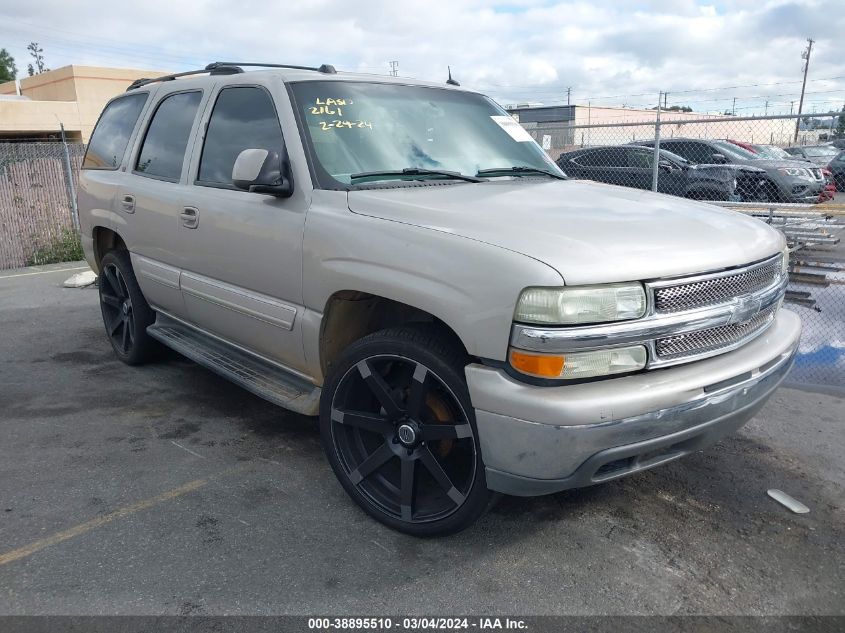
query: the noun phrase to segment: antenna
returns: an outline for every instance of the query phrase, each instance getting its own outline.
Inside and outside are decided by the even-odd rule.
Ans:
[[[448,74],[448,78],[446,83],[449,85],[460,86],[460,83],[452,78],[450,66],[447,66]]]

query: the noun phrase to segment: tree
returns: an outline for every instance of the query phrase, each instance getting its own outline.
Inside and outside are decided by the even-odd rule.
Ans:
[[[0,48],[0,83],[15,80],[17,77],[17,69],[14,58],[9,54],[5,48]]]
[[[27,68],[29,76],[40,74],[51,69],[46,67],[42,53],[43,53],[43,49],[39,46],[37,42],[32,42],[26,47],[35,61],[35,67],[32,63],[28,64],[28,68]]]
[[[664,107],[660,108],[662,111],[679,112],[693,112],[693,109],[689,106],[684,106],[674,105],[668,108]],[[655,106],[650,109],[656,110],[659,108]]]

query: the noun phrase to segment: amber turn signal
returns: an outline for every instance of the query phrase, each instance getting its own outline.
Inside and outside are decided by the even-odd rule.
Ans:
[[[563,356],[540,354],[533,354],[517,350],[510,350],[510,363],[514,368],[523,373],[539,377],[548,378],[560,378],[564,367],[565,360]]]

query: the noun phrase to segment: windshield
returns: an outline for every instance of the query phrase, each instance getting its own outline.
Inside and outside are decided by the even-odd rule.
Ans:
[[[712,141],[713,145],[717,146],[726,157],[744,160],[755,160],[760,159],[759,155],[734,144],[729,142],[717,140],[718,141]]]
[[[686,165],[692,165],[692,163],[685,158],[679,155],[667,150],[661,148],[660,152],[662,157],[667,158],[679,164]]]
[[[755,148],[758,154],[764,158],[773,160],[794,159],[793,156],[780,147],[767,145],[754,145]]]
[[[454,90],[404,85],[361,82],[311,81],[290,84],[295,104],[313,160],[314,169],[322,188],[333,188],[358,182],[353,175],[413,169],[447,171],[474,176],[481,170],[497,168],[528,167],[562,175],[561,171],[520,125],[494,102],[481,95]],[[398,178],[435,179],[443,176],[420,174],[384,175],[383,180],[394,180]],[[366,181],[370,185],[374,181],[371,175]]]

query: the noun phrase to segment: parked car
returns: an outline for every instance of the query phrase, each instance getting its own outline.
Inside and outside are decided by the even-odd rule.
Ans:
[[[823,167],[822,170],[825,180],[825,185],[822,194],[820,195],[819,202],[826,202],[834,199],[837,189],[832,170],[828,167]]]
[[[661,149],[658,166],[658,192],[702,200],[725,201],[754,200],[765,181],[765,171],[756,167],[733,165],[694,165],[682,157]],[[587,148],[561,154],[556,162],[567,175],[612,184],[650,190],[652,186],[654,158],[654,149],[629,145]]]
[[[747,142],[730,139],[724,139],[728,142],[735,145],[752,152],[757,153],[752,144]]]
[[[801,160],[786,152],[783,148],[773,145],[749,144],[753,152],[757,154],[761,158],[769,160]]]
[[[836,155],[838,153],[836,148],[830,145],[810,145],[806,146],[785,147],[785,151],[792,156],[806,160],[821,166],[827,166]]]
[[[833,140],[828,144],[838,149],[845,149],[845,138],[841,138],[839,139],[835,139]]]
[[[832,174],[836,187],[837,191],[845,191],[845,150],[839,152],[829,164],[829,168]]]
[[[759,220],[705,203],[566,178],[524,129],[491,99],[453,85],[283,66],[244,73],[242,65],[215,63],[202,70],[137,82],[106,105],[93,133],[82,166],[78,199],[84,253],[99,278],[99,298],[106,335],[118,359],[133,366],[154,359],[162,343],[269,401],[318,420],[323,449],[342,487],[364,511],[394,529],[417,535],[445,534],[467,527],[491,506],[496,494],[537,495],[604,482],[670,461],[709,445],[753,417],[788,372],[799,342],[800,320],[781,306],[787,281],[785,237]]]
[[[723,140],[708,140],[685,138],[661,139],[661,147],[676,154],[695,164],[721,164],[726,163],[755,166],[765,170],[767,181],[760,198],[771,202],[802,203],[816,203],[824,187],[824,179],[819,167],[795,160],[767,160],[756,154]],[[638,143],[642,145],[653,146],[653,141]]]

